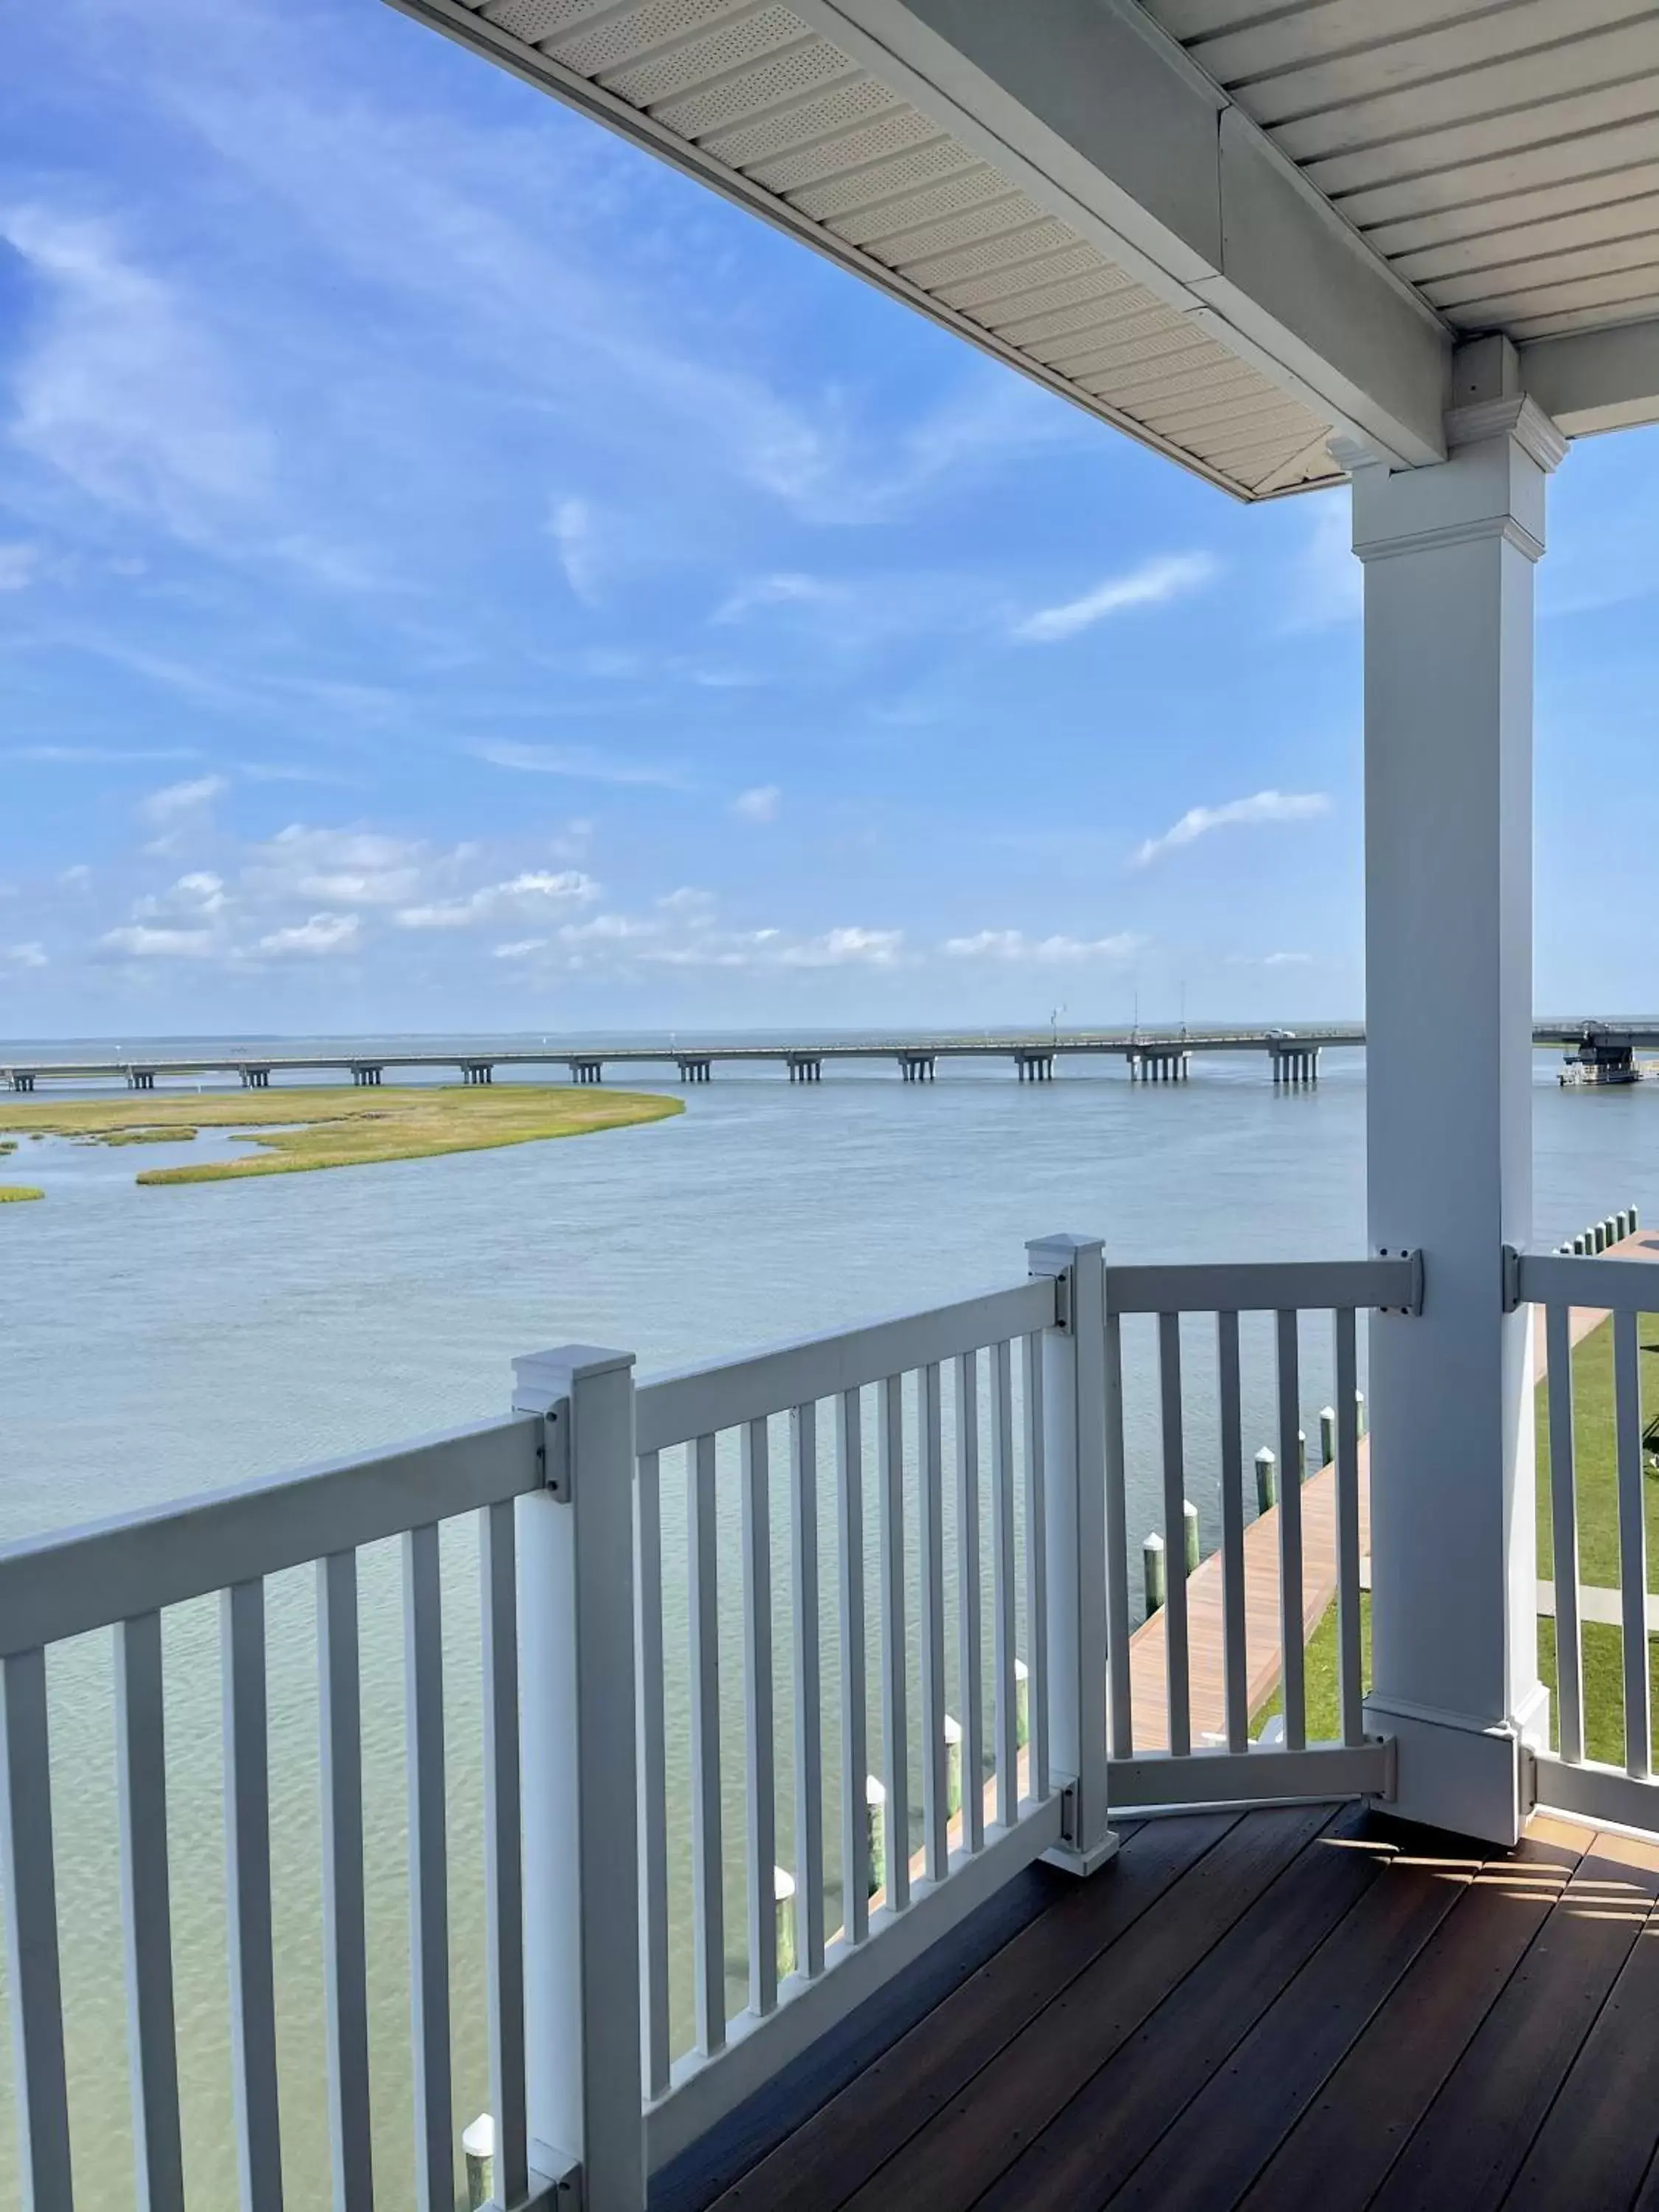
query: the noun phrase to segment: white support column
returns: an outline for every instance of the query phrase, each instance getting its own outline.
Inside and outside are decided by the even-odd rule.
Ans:
[[[633,1500],[635,1471],[633,1355],[577,1345],[515,1360],[514,1410],[544,1415],[548,1488],[519,1501],[518,1565],[528,2124],[532,2166],[554,2180],[579,2163],[585,2212],[643,2212],[646,2198],[643,2148],[635,1736]]]
[[[1049,1766],[1058,1784],[1073,1794],[1064,1842],[1045,1857],[1078,1875],[1091,1874],[1116,1851],[1119,1838],[1109,1829],[1107,1790],[1105,1450],[1106,1403],[1104,1261],[1100,1242],[1060,1235],[1027,1244],[1030,1273],[1060,1279],[1061,1322],[1043,1334],[1044,1496]]]
[[[1483,365],[1493,386],[1449,415],[1446,463],[1396,475],[1373,465],[1354,469],[1354,544],[1365,566],[1364,666],[1369,1219],[1374,1250],[1422,1249],[1426,1273],[1422,1316],[1376,1315],[1370,1335],[1373,1681],[1367,1724],[1397,1739],[1399,1814],[1509,1844],[1528,1814],[1522,1742],[1542,1743],[1548,1705],[1536,1674],[1532,1324],[1528,1310],[1504,1315],[1501,1246],[1527,1246],[1531,1227],[1532,708],[1534,566],[1543,550],[1546,478],[1565,449],[1554,424],[1514,392],[1513,356],[1498,349]]]

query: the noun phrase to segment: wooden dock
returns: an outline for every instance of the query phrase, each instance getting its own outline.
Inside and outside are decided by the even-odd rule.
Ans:
[[[1222,1564],[1218,1551],[1202,1561],[1188,1580],[1191,1729],[1194,1747],[1225,1742]],[[1277,1506],[1259,1516],[1245,1530],[1247,1684],[1251,1713],[1267,1700],[1278,1685],[1280,1671],[1279,1511]],[[1329,1464],[1311,1474],[1303,1487],[1304,1635],[1312,1635],[1336,1595],[1335,1470]],[[1165,1614],[1161,1609],[1149,1618],[1130,1639],[1133,1743],[1139,1752],[1169,1747]],[[1367,1583],[1370,1547],[1369,1439],[1360,1439],[1359,1502],[1363,1578]],[[1604,1256],[1620,1260],[1659,1261],[1659,1232],[1639,1231],[1613,1246]],[[1571,1341],[1576,1347],[1607,1320],[1605,1310],[1574,1309],[1570,1316]],[[1542,1381],[1547,1370],[1542,1310],[1535,1315],[1536,1375]],[[1172,1571],[1178,1562],[1178,1534],[1169,1553]]]

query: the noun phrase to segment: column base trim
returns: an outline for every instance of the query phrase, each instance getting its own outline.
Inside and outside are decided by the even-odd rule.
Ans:
[[[1534,1786],[1533,1752],[1547,1745],[1548,1691],[1534,1683],[1516,1715],[1504,1723],[1490,1723],[1472,1717],[1416,1706],[1406,1699],[1368,1698],[1364,1710],[1367,1731],[1392,1735],[1395,1743],[1395,1795],[1383,1808],[1395,1817],[1512,1847],[1518,1840],[1532,1808]]]

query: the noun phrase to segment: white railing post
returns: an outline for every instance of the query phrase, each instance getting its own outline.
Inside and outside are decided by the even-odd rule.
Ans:
[[[632,1354],[574,1345],[516,1360],[514,1410],[543,1417],[547,1487],[519,1501],[518,1595],[523,1822],[526,2102],[532,2167],[555,2181],[578,2165],[584,2212],[643,2212],[644,2195],[634,1617],[633,1490],[636,1477]]]
[[[1107,1607],[1105,1519],[1106,1374],[1103,1251],[1100,1241],[1060,1235],[1026,1246],[1030,1273],[1057,1281],[1057,1318],[1042,1337],[1044,1504],[1049,1765],[1066,1799],[1064,1842],[1046,1856],[1080,1875],[1091,1873],[1115,1853],[1118,1841],[1108,1825]]]

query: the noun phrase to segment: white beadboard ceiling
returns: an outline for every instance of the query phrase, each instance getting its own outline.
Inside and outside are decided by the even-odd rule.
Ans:
[[[1339,416],[1309,387],[1176,286],[1160,291],[1112,259],[1112,242],[931,92],[863,44],[855,56],[806,17],[845,37],[837,9],[765,0],[394,0],[694,173],[1084,407],[1246,499],[1309,489],[1340,476],[1327,444]],[[1369,250],[1358,257],[1451,339],[1501,331],[1520,344],[1659,317],[1659,0],[1097,0],[1139,25],[1139,36],[1182,46],[1193,82],[1273,142],[1261,158],[1293,167]],[[1007,0],[1029,10],[1030,35],[1042,38],[1042,10],[1030,0]]]
[[[1141,0],[1146,10],[1270,137],[1340,214],[1462,334],[1502,331],[1520,343],[1639,319],[1659,313],[1659,5],[1626,0],[1311,0],[1273,8],[1258,0]]]

